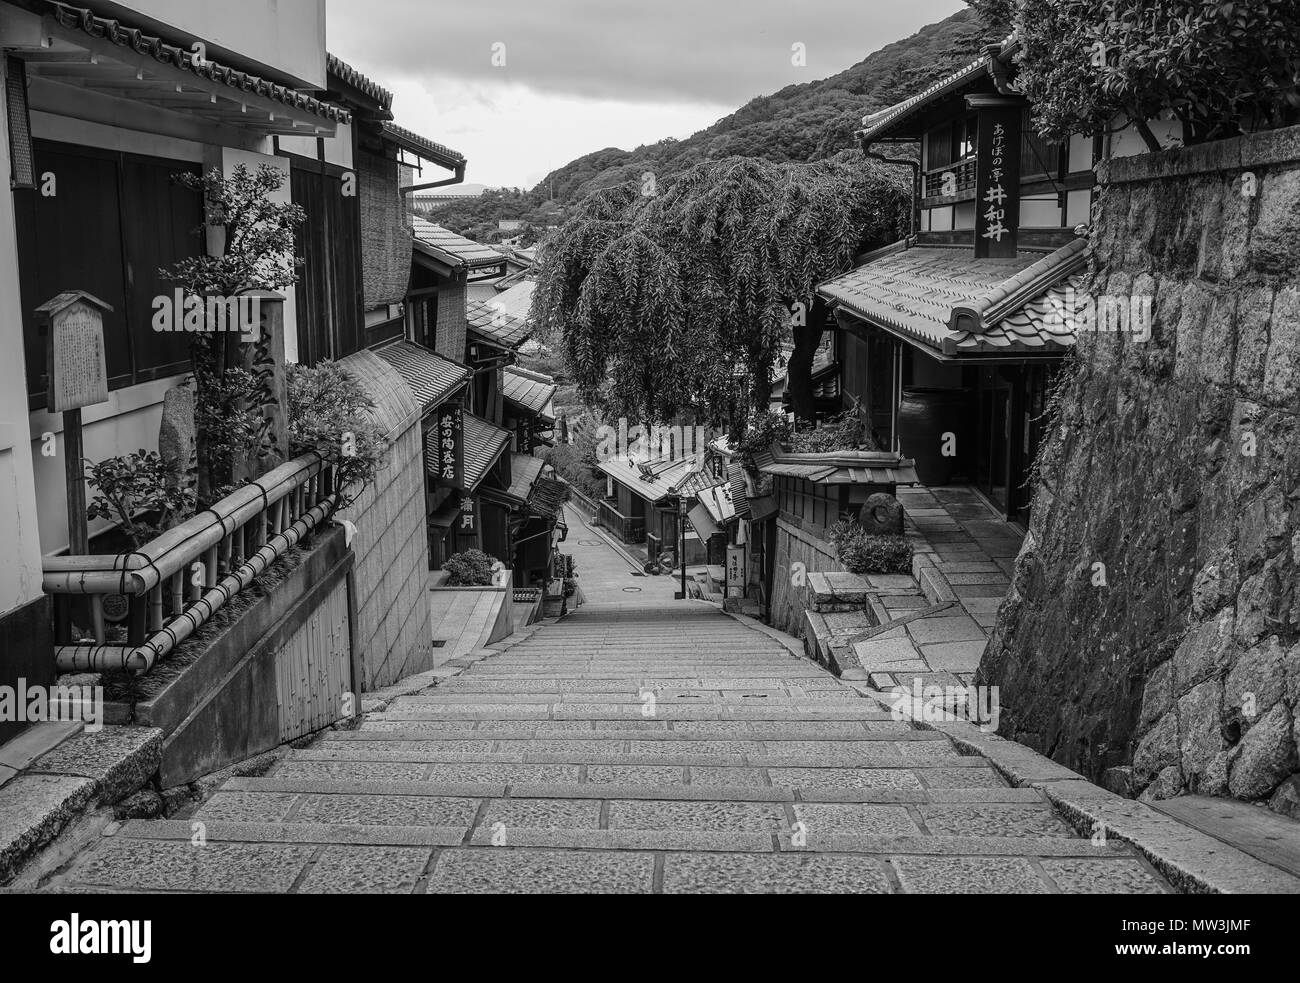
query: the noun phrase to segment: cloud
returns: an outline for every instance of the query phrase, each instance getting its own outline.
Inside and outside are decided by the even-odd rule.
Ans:
[[[738,105],[791,83],[819,80],[856,63],[871,51],[963,8],[962,0],[856,0],[653,0],[602,0],[480,0],[475,4],[402,0],[334,0],[327,11],[330,49],[389,88],[402,81],[439,80],[526,87],[539,93],[651,103],[667,101]],[[807,65],[792,65],[792,45],[804,45]]]

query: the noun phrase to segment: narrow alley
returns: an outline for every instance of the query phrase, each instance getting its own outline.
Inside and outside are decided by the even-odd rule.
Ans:
[[[981,757],[960,754],[945,735],[891,718],[887,709],[790,650],[781,638],[749,626],[703,601],[674,601],[672,579],[642,576],[571,508],[567,517],[586,602],[569,616],[512,639],[441,685],[393,698],[352,730],[330,730],[309,747],[292,751],[263,777],[231,779],[189,818],[128,822],[71,865],[50,888],[75,891],[696,893],[703,892],[1160,892],[1170,889],[1148,864],[1117,840],[1101,847],[1076,834],[1036,788],[1013,788]]]

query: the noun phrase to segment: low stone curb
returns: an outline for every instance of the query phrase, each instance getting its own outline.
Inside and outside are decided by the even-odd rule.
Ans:
[[[24,771],[0,788],[0,885],[11,881],[28,861],[60,835],[75,819],[93,808],[114,804],[147,784],[160,768],[163,736],[161,729],[129,726],[107,726],[96,732],[83,732],[36,759]]]
[[[1300,894],[1300,879],[1221,841],[1184,824],[1138,800],[1128,799],[1095,785],[1081,775],[1023,745],[982,730],[979,726],[965,721],[926,721],[910,718],[915,726],[943,733],[965,754],[984,758],[1014,786],[1041,789],[1080,834],[1091,837],[1100,834],[1129,843],[1181,892],[1200,894],[1271,893]],[[859,692],[880,702],[888,703],[881,692],[860,686]]]

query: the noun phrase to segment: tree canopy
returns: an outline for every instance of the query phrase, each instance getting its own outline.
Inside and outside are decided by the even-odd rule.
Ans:
[[[825,314],[814,302],[815,285],[848,269],[858,252],[898,239],[908,220],[909,174],[856,156],[802,165],[737,157],[704,162],[659,183],[653,174],[592,194],[544,243],[531,317],[543,336],[558,339],[582,397],[611,416],[643,421],[669,421],[685,410],[699,421],[739,423],[753,406],[765,408],[772,369],[784,343],[793,339],[797,350],[816,346]]]
[[[1071,133],[1104,131],[1119,122],[1134,120],[1153,150],[1159,147],[1145,127],[1145,121],[1169,114],[1183,123],[1184,142],[1190,144],[1300,122],[1300,5],[1293,0],[1169,0],[1156,4],[1143,0],[1018,0],[976,0],[975,5],[988,18],[1011,16],[1021,46],[1019,87],[1033,104],[1038,131],[1048,139],[1063,140]]]

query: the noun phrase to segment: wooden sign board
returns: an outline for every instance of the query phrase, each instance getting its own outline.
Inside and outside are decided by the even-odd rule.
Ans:
[[[64,412],[108,401],[108,388],[103,323],[103,314],[113,309],[91,295],[78,291],[62,293],[37,309],[37,319],[47,337],[46,361],[48,378],[47,407],[50,412]]]
[[[465,486],[464,441],[464,409],[455,405],[446,405],[437,412],[435,436],[436,448],[435,466],[437,480],[441,486],[464,490]]]
[[[726,552],[726,597],[743,598],[745,594],[746,575],[745,546],[729,545]]]

